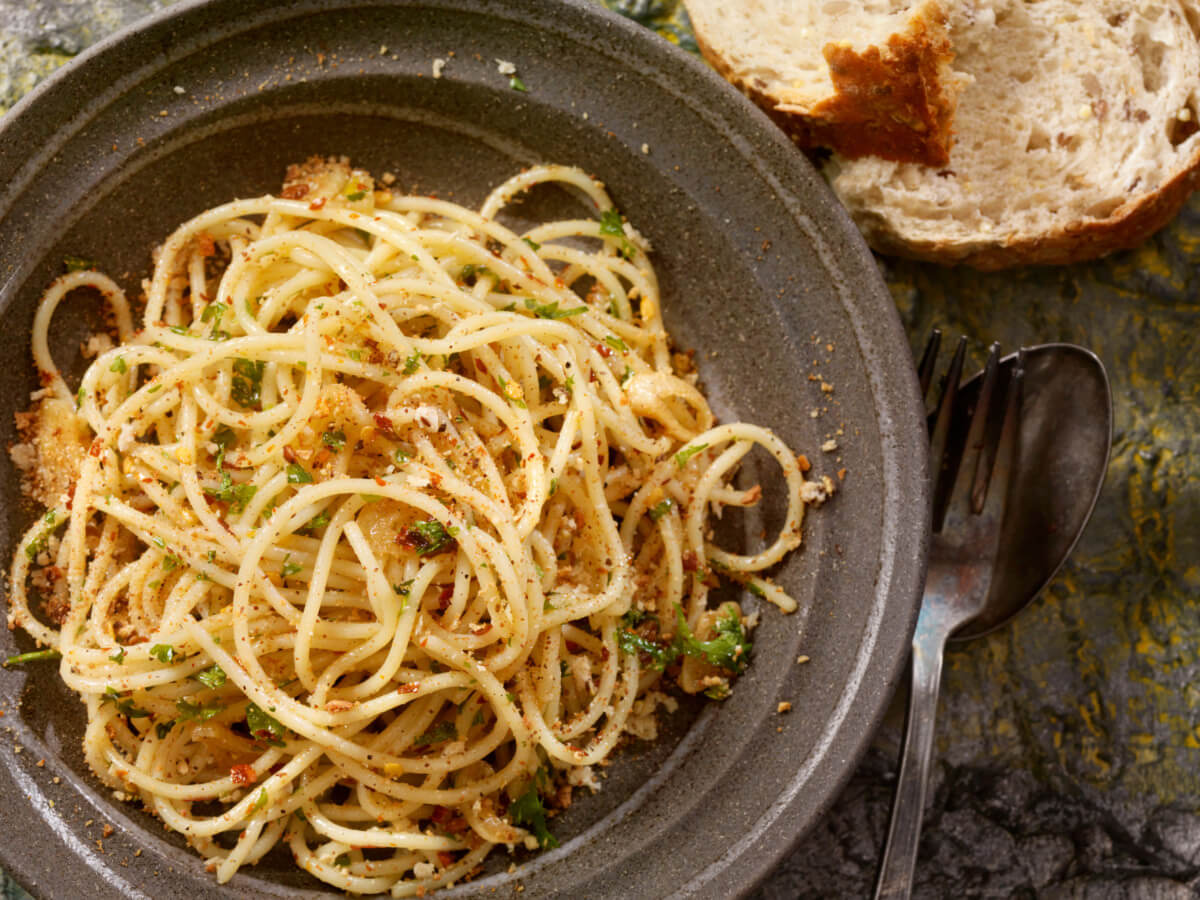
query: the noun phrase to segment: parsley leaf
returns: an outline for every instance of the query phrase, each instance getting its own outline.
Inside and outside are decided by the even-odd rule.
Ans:
[[[303,569],[302,563],[290,562],[290,554],[286,554],[281,570],[281,577],[286,578],[299,572]]]
[[[257,740],[261,740],[273,746],[283,746],[286,730],[283,725],[254,703],[249,703],[246,709],[246,721],[252,737]]]
[[[457,738],[457,731],[453,721],[446,720],[437,724],[415,739],[411,746],[415,748],[421,748]]]
[[[322,434],[322,442],[325,446],[330,448],[335,451],[340,451],[344,446],[346,441],[346,437],[343,431],[339,429],[327,431]]]
[[[679,468],[683,468],[688,462],[693,457],[708,447],[708,444],[700,444],[689,447],[686,447],[675,454],[675,460]]]
[[[231,394],[234,400],[241,406],[245,408],[256,408],[261,406],[261,388],[265,365],[264,361],[253,361],[243,358],[236,358],[233,364],[234,375],[231,388]]]
[[[211,439],[221,450],[227,450],[232,444],[236,442],[236,435],[232,428],[227,425],[221,425],[214,433]]]
[[[125,374],[127,371],[127,365],[123,357],[118,356],[108,369],[111,371],[120,374]]]
[[[222,469],[220,475],[220,485],[217,489],[205,488],[205,493],[219,500],[230,503],[231,511],[235,513],[242,512],[255,494],[257,489],[253,484],[234,482],[228,472]]]
[[[733,609],[727,609],[726,614],[719,619],[715,627],[715,636],[707,641],[698,641],[692,635],[681,610],[676,606],[678,627],[676,640],[684,654],[697,658],[734,673],[741,673],[745,668],[752,645],[747,639],[739,617]]]
[[[663,500],[651,507],[648,513],[652,521],[658,521],[668,514],[674,504],[670,497]]]
[[[609,335],[604,338],[604,343],[611,348],[620,352],[627,352],[629,348],[627,344],[620,338],[614,335]]]
[[[227,675],[219,665],[215,664],[213,666],[195,673],[191,677],[211,689],[218,689],[226,683]]]
[[[403,375],[411,375],[417,372],[422,357],[419,351],[414,350],[412,354],[406,358],[403,370]]]
[[[135,706],[131,698],[123,698],[120,692],[110,685],[101,699],[103,703],[113,703],[120,714],[130,718],[141,718],[151,716],[150,712]]]
[[[526,308],[532,310],[537,317],[556,320],[588,312],[588,307],[584,306],[562,310],[558,310],[558,301],[543,305],[532,298],[525,298],[524,303]]]
[[[212,718],[225,710],[225,706],[217,703],[206,705],[197,704],[185,699],[177,699],[176,704],[181,722],[190,720],[205,721]]]
[[[636,253],[636,249],[626,234],[620,213],[614,208],[610,208],[602,213],[600,219],[600,234],[618,238],[618,250],[621,256],[631,260]]]
[[[559,846],[559,842],[550,832],[546,823],[545,809],[542,804],[536,786],[532,784],[528,791],[512,802],[509,807],[509,813],[513,824],[530,828],[537,839],[541,849],[551,849]]]
[[[313,476],[298,463],[289,463],[286,468],[287,476],[287,483],[292,484],[302,484],[313,483]]]
[[[450,548],[456,543],[454,539],[457,529],[453,528],[447,530],[439,520],[432,519],[417,522],[405,534],[407,544],[417,551],[418,555],[428,555]]]
[[[150,655],[154,657],[159,661],[163,663],[168,664],[174,661],[178,653],[173,646],[166,644],[154,644],[150,650]]]

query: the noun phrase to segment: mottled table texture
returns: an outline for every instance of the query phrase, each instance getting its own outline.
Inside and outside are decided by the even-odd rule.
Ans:
[[[1188,898],[1200,895],[1200,687],[1195,684],[1200,662],[1200,446],[1200,270],[1200,195],[1169,227],[1142,248],[1087,265],[1020,270],[991,275],[885,259],[879,261],[914,347],[934,324],[975,338],[976,363],[987,340],[1007,345],[1067,340],[1093,348],[1108,365],[1115,396],[1115,440],[1111,469],[1093,521],[1064,570],[1038,600],[1007,629],[949,652],[944,679],[931,806],[927,813],[917,877],[917,897]],[[833,812],[764,884],[756,899],[868,895],[886,828],[903,714],[902,696]],[[168,4],[154,0],[0,0],[0,110],[7,109],[47,73],[112,30]],[[606,0],[609,6],[658,30],[668,39],[695,50],[686,19],[673,0]],[[17,886],[4,883],[5,897],[24,896]]]

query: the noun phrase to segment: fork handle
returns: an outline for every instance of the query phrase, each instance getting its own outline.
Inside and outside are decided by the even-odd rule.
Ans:
[[[911,897],[913,879],[930,772],[939,688],[945,645],[948,633],[941,618],[927,607],[922,609],[912,646],[912,683],[901,766],[885,849],[875,893],[876,900],[892,900]]]

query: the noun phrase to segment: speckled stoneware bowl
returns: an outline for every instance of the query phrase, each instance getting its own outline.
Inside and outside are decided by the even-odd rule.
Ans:
[[[791,617],[764,608],[751,666],[723,705],[684,705],[660,742],[625,748],[598,792],[553,821],[562,848],[519,858],[513,873],[502,850],[482,877],[443,896],[509,895],[521,884],[524,897],[730,897],[749,891],[828,807],[869,741],[903,664],[924,572],[927,492],[923,424],[909,352],[892,303],[860,238],[814,171],[750,104],[695,60],[654,35],[581,0],[457,0],[257,3],[217,0],[177,6],[83,55],[8,114],[0,131],[0,336],[3,439],[14,441],[13,417],[35,386],[27,339],[36,299],[70,254],[93,258],[135,291],[154,244],[185,218],[220,201],[277,190],[286,164],[314,154],[348,154],[359,166],[396,173],[400,185],[474,204],[499,180],[535,160],[574,163],[603,178],[623,213],[652,241],[669,327],[682,347],[695,348],[704,385],[719,415],[767,424],[815,461],[815,475],[847,470],[834,500],[805,520],[806,544],[776,574],[802,606]],[[62,898],[302,898],[323,892],[282,853],[218,886],[192,851],[136,807],[116,802],[81,760],[82,705],[58,684],[52,663],[0,671],[0,859],[36,896]],[[4,502],[0,546],[10,549],[35,512],[21,497],[6,453],[0,457]],[[62,365],[74,370],[89,311],[81,301],[55,319]],[[728,539],[752,545],[780,512],[769,502],[764,510],[725,525]],[[550,194],[514,211],[517,217],[571,206],[571,198]],[[3,634],[0,655],[31,648],[25,635]],[[528,92],[512,89],[497,60],[514,62]],[[440,79],[432,76],[436,58],[447,60]],[[819,451],[831,436],[839,449]]]

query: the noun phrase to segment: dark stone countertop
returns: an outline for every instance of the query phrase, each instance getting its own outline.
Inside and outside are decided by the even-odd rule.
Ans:
[[[938,722],[933,790],[923,832],[916,891],[917,897],[1188,898],[1200,895],[1200,685],[1200,473],[1200,352],[1200,199],[1197,195],[1169,227],[1140,248],[1091,264],[990,274],[882,259],[880,263],[915,348],[934,324],[975,338],[975,363],[981,362],[984,342],[996,339],[1006,346],[1064,340],[1088,346],[1106,361],[1115,392],[1115,439],[1111,467],[1095,516],[1071,560],[1042,596],[1011,625],[985,638],[949,650]],[[903,697],[897,698],[878,737],[833,811],[757,892],[754,900],[869,895],[886,829],[903,717]],[[168,4],[162,0],[0,0],[0,113],[60,64],[117,28]],[[694,50],[688,25],[675,0],[606,0],[607,4]],[[23,897],[18,886],[3,880],[4,897]]]

